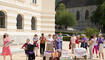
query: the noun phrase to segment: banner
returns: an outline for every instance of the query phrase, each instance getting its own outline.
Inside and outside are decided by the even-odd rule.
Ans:
[[[10,46],[14,41],[15,40],[12,40],[4,45],[7,47]]]
[[[84,48],[75,48],[74,51],[74,55],[77,56],[83,56],[87,55],[87,50]]]
[[[62,50],[61,55],[61,57],[69,57],[69,52],[66,50]]]
[[[55,52],[49,51],[45,51],[44,54],[44,56],[48,57],[52,57],[51,54]]]

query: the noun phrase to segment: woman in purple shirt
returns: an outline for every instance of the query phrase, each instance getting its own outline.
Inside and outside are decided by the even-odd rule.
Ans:
[[[86,49],[87,49],[88,43],[87,44],[88,40],[88,39],[85,34],[82,34],[81,44],[81,48],[82,47]]]
[[[104,59],[103,48],[104,39],[102,35],[103,34],[99,34],[99,38],[97,40],[98,45],[97,45],[99,52],[99,58],[101,58],[101,53],[102,55],[102,59]]]

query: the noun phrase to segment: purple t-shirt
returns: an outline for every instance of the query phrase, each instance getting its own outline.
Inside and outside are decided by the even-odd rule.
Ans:
[[[102,40],[104,41],[104,40],[103,36],[102,38],[98,38],[97,40],[99,45],[100,44],[103,43]]]
[[[85,38],[80,39],[83,41],[81,42],[87,42],[87,40],[89,39]]]

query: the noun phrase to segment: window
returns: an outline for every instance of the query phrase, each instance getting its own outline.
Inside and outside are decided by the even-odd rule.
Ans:
[[[24,2],[26,0],[17,0],[20,2]]]
[[[0,12],[0,28],[5,28],[5,13],[1,11]]]
[[[76,16],[77,18],[75,19],[80,20],[80,12],[78,10]]]
[[[17,29],[22,29],[23,27],[23,23],[22,25],[23,21],[22,15],[18,14],[16,19],[17,21],[17,25],[16,23]]]
[[[31,0],[33,1],[31,2],[36,4],[38,2],[35,0]]]
[[[32,30],[36,30],[36,21],[35,17],[32,17],[31,22],[31,28]]]
[[[89,12],[90,11],[86,10],[85,15],[85,20],[89,19]]]

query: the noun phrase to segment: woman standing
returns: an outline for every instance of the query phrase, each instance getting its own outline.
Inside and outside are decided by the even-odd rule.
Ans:
[[[34,51],[36,54],[37,57],[38,55],[38,48],[39,50],[38,38],[37,34],[35,34],[33,39]]]
[[[82,47],[86,49],[87,49],[88,43],[87,44],[88,40],[88,39],[85,34],[82,34],[81,44],[81,48]]]
[[[102,54],[102,59],[104,59],[103,47],[104,39],[102,35],[103,34],[99,34],[99,38],[97,40],[99,53],[99,57],[100,59]]]
[[[71,43],[72,52],[73,54],[75,47],[76,49],[76,42],[75,44],[76,38],[76,37],[74,33],[70,39]]]
[[[10,56],[10,60],[12,60],[12,54],[10,48],[10,46],[6,46],[7,43],[10,42],[10,39],[6,33],[4,36],[3,34],[3,49],[1,55],[3,56],[4,60],[6,60],[6,56],[10,55],[8,56]]]
[[[56,40],[56,46],[58,50],[59,48],[59,43],[58,34],[56,34],[56,38],[55,42]]]
[[[90,55],[90,59],[93,59],[93,53],[94,41],[94,37],[92,35],[89,40],[89,49]]]
[[[78,46],[79,49],[79,46],[80,42],[79,41],[80,37],[79,34],[76,38],[76,41],[75,41]]]
[[[54,51],[53,46],[53,39],[51,35],[52,34],[49,34],[46,40],[47,40],[47,45],[46,50],[49,51]]]
[[[53,39],[54,41],[53,44],[56,51],[57,47],[56,35],[53,35]]]
[[[94,43],[93,54],[96,53],[96,57],[98,58],[98,54],[97,56],[98,51],[97,48],[98,50],[97,45],[97,39],[96,35],[93,36],[94,40]]]

